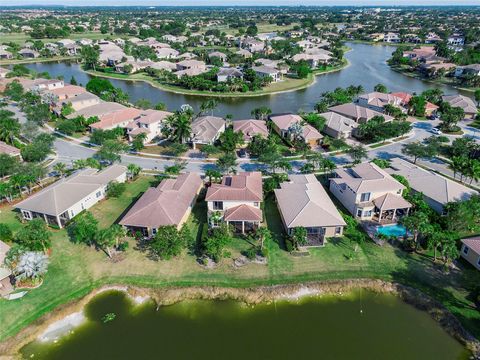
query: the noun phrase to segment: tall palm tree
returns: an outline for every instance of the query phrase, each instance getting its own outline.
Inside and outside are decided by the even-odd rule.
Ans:
[[[19,136],[21,127],[20,123],[15,119],[8,117],[3,117],[5,118],[0,118],[0,140],[13,145],[15,138]]]
[[[191,117],[189,113],[183,112],[176,112],[175,114],[171,115],[166,118],[166,124],[165,131],[166,135],[176,142],[182,143],[189,138],[192,132],[191,123]]]
[[[200,114],[203,114],[207,112],[207,111],[211,111],[211,115],[213,116],[213,113],[216,108],[217,108],[218,104],[218,100],[214,99],[209,99],[201,103],[200,110]]]

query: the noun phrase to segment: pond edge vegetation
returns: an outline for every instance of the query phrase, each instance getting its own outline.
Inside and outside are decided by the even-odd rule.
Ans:
[[[22,347],[35,340],[52,324],[76,312],[81,312],[86,305],[95,297],[101,293],[108,291],[122,291],[132,298],[145,298],[153,300],[157,306],[166,306],[189,300],[232,300],[242,302],[248,305],[255,305],[263,303],[270,303],[277,300],[296,301],[304,297],[315,297],[330,296],[345,297],[357,290],[364,290],[380,294],[391,294],[419,310],[424,311],[450,335],[458,341],[478,359],[480,355],[480,342],[464,328],[458,319],[444,307],[441,303],[417,289],[395,282],[390,282],[377,279],[350,279],[346,280],[301,282],[293,284],[285,284],[249,287],[195,286],[160,286],[153,288],[120,285],[104,285],[91,291],[82,297],[61,305],[44,315],[12,337],[0,342],[0,353],[7,356],[17,357]]]

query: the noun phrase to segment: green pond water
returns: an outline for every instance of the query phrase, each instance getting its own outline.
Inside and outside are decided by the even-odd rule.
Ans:
[[[347,297],[328,297],[304,299],[298,302],[279,302],[251,307],[232,301],[189,301],[157,309],[151,301],[136,307],[127,296],[120,292],[110,292],[99,295],[85,309],[88,321],[54,343],[31,343],[22,349],[22,354],[25,358],[46,359],[229,359],[386,359],[423,359],[448,360],[469,358],[466,350],[426,314],[392,296],[359,291]],[[116,318],[106,323],[101,319],[108,313],[114,313]]]

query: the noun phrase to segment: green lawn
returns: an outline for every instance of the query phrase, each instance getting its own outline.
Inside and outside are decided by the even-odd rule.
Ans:
[[[432,266],[431,258],[425,255],[410,255],[394,247],[387,245],[380,247],[370,242],[359,246],[345,237],[331,240],[325,247],[311,250],[308,256],[292,256],[283,249],[283,228],[275,202],[271,195],[265,202],[265,222],[274,234],[274,240],[265,244],[269,251],[268,265],[252,264],[235,269],[231,258],[225,259],[214,269],[206,269],[198,265],[196,257],[186,253],[170,261],[156,261],[148,259],[145,254],[136,249],[136,245],[132,239],[123,260],[115,263],[111,262],[102,251],[82,245],[75,245],[69,241],[65,230],[52,230],[53,242],[50,267],[43,285],[39,288],[31,291],[23,299],[12,301],[0,300],[0,340],[12,335],[56,307],[83,296],[98,286],[109,284],[120,284],[150,287],[204,285],[239,287],[319,280],[335,280],[353,278],[376,278],[399,282],[417,287],[441,301],[475,336],[480,337],[480,313],[469,298],[467,289],[480,282],[480,273],[467,266],[461,271],[456,271],[447,276],[440,267]],[[148,187],[156,185],[159,179],[152,177],[141,177],[127,185],[127,191],[119,198],[102,201],[91,209],[103,228],[115,222]],[[202,226],[206,221],[206,206],[201,195],[187,223],[193,234],[198,236]],[[9,206],[0,207],[0,222],[10,224],[15,231],[22,226]],[[236,239],[229,249],[233,258],[250,246],[245,240]]]
[[[22,44],[26,42],[32,42],[36,40],[29,35],[25,33],[10,33],[8,34],[2,34],[2,42],[6,43],[11,42]],[[99,32],[87,32],[83,33],[76,33],[68,35],[66,38],[73,40],[77,40],[85,38],[87,39],[96,40],[105,38],[109,36],[109,34],[103,34]],[[55,42],[60,40],[63,38],[58,38],[56,39],[38,39],[45,43],[50,42]]]

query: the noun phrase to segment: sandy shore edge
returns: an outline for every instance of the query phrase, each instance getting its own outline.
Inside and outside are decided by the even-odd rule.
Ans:
[[[59,336],[62,332],[69,331],[83,322],[83,308],[95,296],[105,291],[114,290],[125,291],[138,305],[151,298],[158,306],[169,305],[186,300],[215,300],[228,299],[240,301],[250,305],[271,302],[277,300],[297,300],[306,296],[319,296],[328,295],[343,296],[359,289],[381,293],[393,294],[420,310],[425,311],[450,334],[480,359],[480,342],[464,329],[458,319],[441,304],[418,290],[396,283],[377,280],[354,279],[341,281],[323,282],[311,282],[300,284],[268,286],[245,288],[228,288],[211,286],[193,287],[144,288],[120,285],[100,287],[78,300],[63,305],[38,320],[15,335],[0,343],[0,359],[13,359],[20,358],[18,351],[27,344],[44,336],[48,337],[45,341],[52,341],[51,337]]]

